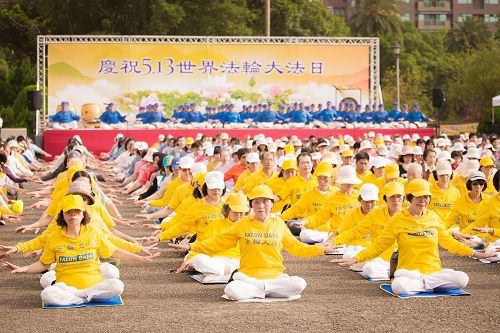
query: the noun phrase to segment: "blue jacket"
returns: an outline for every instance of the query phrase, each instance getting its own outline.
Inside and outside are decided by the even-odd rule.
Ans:
[[[281,121],[285,118],[277,112],[272,110],[267,110],[259,113],[257,117],[253,119],[256,122],[269,122],[273,123],[277,121]]]
[[[290,122],[299,123],[306,123],[312,120],[312,118],[308,112],[306,111],[294,110],[288,114],[288,119]]]
[[[206,121],[206,117],[198,111],[188,111],[183,121],[185,123],[198,123]]]
[[[162,112],[159,112],[149,111],[142,114],[142,122],[145,124],[147,124],[159,122],[166,122],[168,119],[164,117]]]
[[[121,115],[118,111],[113,111],[113,112],[108,110],[103,113],[99,118],[101,121],[107,124],[116,124],[121,123],[126,121],[125,116]]]
[[[240,116],[238,112],[224,112],[222,116],[221,121],[223,123],[240,123],[241,121]]]
[[[373,122],[378,123],[382,123],[387,122],[388,114],[387,112],[383,111],[379,112],[373,112],[372,115]]]
[[[430,120],[424,116],[422,112],[418,111],[410,111],[407,116],[407,120],[410,122],[426,122]]]
[[[316,113],[315,117],[314,119],[325,122],[332,122],[336,120],[338,116],[335,110],[331,109],[324,109],[320,112]]]
[[[49,122],[68,123],[74,121],[78,121],[80,120],[80,116],[79,116],[72,111],[70,110],[65,111],[61,110],[62,111],[58,111],[55,115],[49,116]]]
[[[356,112],[352,112],[348,111],[349,112],[345,112],[344,119],[344,121],[351,123],[356,122],[358,117],[358,114]]]
[[[405,120],[405,116],[404,113],[398,110],[392,109],[387,114],[387,121],[391,122],[392,121],[400,121]]]

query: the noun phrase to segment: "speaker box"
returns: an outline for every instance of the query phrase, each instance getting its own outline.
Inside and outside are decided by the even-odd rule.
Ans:
[[[434,88],[433,91],[432,98],[433,96],[432,101],[433,106],[437,108],[441,108],[443,107],[445,102],[445,98],[443,89],[439,88]]]
[[[28,103],[28,107],[29,111],[32,111],[41,110],[43,105],[43,99],[42,95],[40,91],[28,91],[27,94]]]

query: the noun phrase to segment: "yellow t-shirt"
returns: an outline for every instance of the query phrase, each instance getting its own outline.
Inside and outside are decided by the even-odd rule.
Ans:
[[[110,257],[117,249],[101,232],[91,225],[81,226],[80,236],[73,238],[66,236],[66,228],[61,228],[59,232],[53,233],[48,239],[44,250],[40,260],[44,265],[49,265],[55,262],[57,263],[55,270],[57,282],[63,282],[70,286],[73,286],[79,289],[84,289],[92,286],[102,281],[102,276],[99,264],[99,256],[106,258]]]
[[[270,177],[264,174],[262,170],[252,174],[246,179],[245,183],[242,188],[243,192],[246,194],[252,190],[255,187],[259,185],[267,185],[270,181],[272,179],[278,176],[278,173],[275,171],[273,171]]]
[[[175,210],[180,206],[182,202],[188,198],[193,195],[194,188],[191,182],[181,184],[172,195],[170,200],[168,203],[168,207],[169,207]]]
[[[312,215],[305,218],[306,224],[306,228],[324,231],[328,231],[332,232],[336,230],[344,217],[360,205],[358,200],[359,192],[355,190],[351,194],[347,195],[339,191],[337,191],[328,197],[319,211]]]
[[[163,207],[167,206],[172,198],[173,195],[177,188],[184,183],[181,177],[177,177],[177,178],[171,181],[161,199],[155,200],[151,200],[149,204],[153,207]]]
[[[453,179],[451,179],[450,183],[458,189],[460,193],[461,198],[462,197],[468,194],[469,191],[467,190],[466,185],[467,179],[461,175],[457,173],[454,173],[453,175]]]
[[[436,213],[440,217],[442,221],[446,221],[455,203],[460,197],[460,191],[450,184],[446,190],[441,189],[437,183],[431,185],[430,189],[432,194],[430,203],[428,208]]]
[[[369,247],[357,254],[356,259],[359,262],[367,261],[375,257],[397,242],[399,251],[398,265],[397,269],[417,270],[422,274],[430,274],[442,270],[441,262],[439,256],[439,249],[438,245],[453,253],[463,256],[472,256],[472,249],[460,242],[455,240],[447,230],[445,230],[439,217],[434,211],[426,210],[423,215],[417,218],[411,216],[407,209],[403,209],[402,211],[394,215],[388,222],[385,229]]]
[[[359,223],[365,219],[366,215],[364,215],[360,207],[358,207],[345,217],[337,229],[337,232],[339,235],[355,227]],[[350,245],[358,245],[366,247],[371,244],[371,235],[367,234],[350,240],[345,244]],[[335,244],[341,244],[336,241]]]
[[[489,242],[493,242],[497,241],[500,237],[500,193],[499,193],[487,201],[486,201],[479,211],[475,222],[471,224],[461,232],[468,234],[477,234],[479,237],[488,239]],[[480,228],[485,227],[494,228],[494,233],[492,236],[488,233],[478,233],[472,230],[473,227]]]
[[[249,276],[259,279],[273,279],[280,275],[284,272],[282,250],[285,250],[293,255],[306,257],[324,255],[324,249],[318,245],[308,245],[300,242],[293,236],[284,222],[279,218],[269,218],[263,223],[255,219],[251,216],[246,216],[236,223],[229,229],[225,232],[207,240],[193,243],[190,248],[194,251],[211,254],[216,253],[235,246],[239,241],[240,255],[240,266],[239,271]]]
[[[494,196],[498,193],[495,188],[493,183],[493,179],[491,179],[487,182],[487,186],[486,189],[484,189],[483,193],[490,196]]]
[[[445,228],[449,229],[454,227],[458,224],[460,230],[467,228],[471,224],[475,222],[479,211],[484,204],[490,197],[482,194],[482,200],[477,204],[473,202],[468,194],[466,194],[455,201],[455,203],[448,217],[444,222]]]
[[[289,200],[292,206],[298,201],[305,192],[314,188],[318,186],[317,178],[313,174],[309,179],[309,181],[305,180],[302,176],[296,175],[286,181],[281,191],[277,194],[281,200]]]
[[[191,207],[190,210],[186,212],[184,216],[169,228],[161,233],[159,237],[160,240],[168,240],[179,236],[184,233],[197,233],[197,239],[203,240],[211,236],[213,231],[212,230],[215,222],[224,219],[224,217],[221,212],[223,203],[220,202],[215,206],[208,204],[205,198],[196,201]]]
[[[327,197],[334,193],[338,188],[330,187],[328,191],[322,194],[317,187],[314,188],[304,193],[302,197],[293,205],[290,208],[280,215],[280,218],[285,221],[288,221],[294,218],[301,218],[312,215],[321,209]]]
[[[215,221],[212,226],[209,234],[206,234],[207,238],[214,237],[228,230],[232,227],[235,222],[232,221],[228,218]],[[235,258],[239,258],[240,254],[238,245],[234,246],[234,247],[224,250],[220,252],[210,254],[211,257],[220,257]],[[189,251],[188,258],[194,258],[198,253],[193,251]]]
[[[268,185],[271,189],[275,195],[281,191],[285,184],[285,181],[283,177],[275,177],[269,181]],[[272,209],[271,213],[277,213],[282,211],[285,205],[290,203],[290,200],[280,200],[279,202],[275,202]]]
[[[235,192],[239,192],[243,187],[246,183],[246,181],[253,173],[248,169],[241,173],[236,182],[233,188],[233,189]],[[256,172],[258,172],[257,170]]]
[[[354,241],[363,239],[365,237],[369,237],[371,242],[375,241],[378,238],[385,228],[388,221],[391,217],[387,206],[381,206],[383,207],[376,208],[369,213],[360,221],[352,227],[336,236],[334,239],[335,244],[350,244]],[[387,261],[389,260],[396,247],[396,244],[392,244],[389,248],[378,256]]]

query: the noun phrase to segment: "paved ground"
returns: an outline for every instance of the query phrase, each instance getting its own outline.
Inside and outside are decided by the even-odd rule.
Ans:
[[[125,284],[124,306],[107,308],[86,308],[66,310],[41,310],[38,275],[12,275],[6,270],[0,271],[0,309],[2,316],[0,332],[97,332],[206,331],[264,331],[268,332],[295,331],[336,331],[403,332],[407,331],[452,332],[500,332],[500,265],[481,264],[474,260],[442,253],[443,266],[466,271],[470,277],[470,285],[466,288],[473,296],[426,299],[397,299],[378,290],[379,283],[371,283],[360,278],[349,270],[329,263],[326,257],[307,259],[285,256],[287,273],[302,276],[309,283],[301,299],[293,302],[266,304],[239,304],[221,299],[223,285],[205,286],[194,282],[182,274],[170,274],[170,270],[178,266],[180,259],[175,253],[165,250],[156,262],[148,265],[120,264],[121,277]],[[19,241],[27,240],[33,235],[15,235],[15,225],[0,226],[0,244],[12,245]],[[119,207],[125,217],[132,217],[139,209],[129,204]],[[23,223],[31,223],[41,214],[41,210],[27,212]],[[146,229],[136,228],[119,228],[132,235],[146,235]],[[16,255],[12,260],[18,264],[25,264],[31,261]],[[33,200],[25,199],[26,207]]]

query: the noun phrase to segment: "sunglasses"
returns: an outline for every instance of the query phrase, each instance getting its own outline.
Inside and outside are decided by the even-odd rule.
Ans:
[[[480,186],[484,186],[485,184],[485,182],[483,181],[472,181],[471,184],[473,186],[479,185]]]

